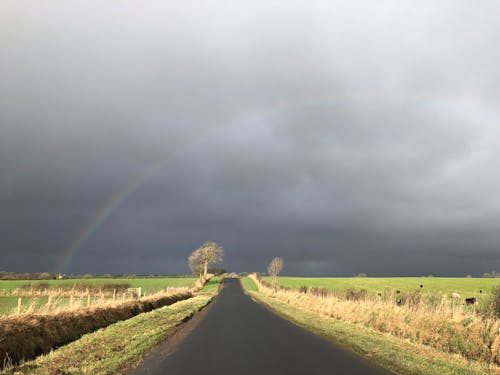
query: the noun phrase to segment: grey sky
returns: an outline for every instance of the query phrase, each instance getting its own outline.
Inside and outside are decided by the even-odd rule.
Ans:
[[[188,254],[205,240],[214,240],[226,248],[225,267],[236,271],[263,270],[272,256],[284,256],[288,274],[321,275],[348,275],[363,272],[373,275],[459,275],[500,269],[500,176],[498,172],[500,124],[500,5],[495,1],[472,2],[466,1],[179,1],[3,1],[0,5],[0,264],[6,270],[29,271],[52,270],[89,222],[109,199],[138,179],[142,182],[93,232],[64,271],[75,272],[186,273]],[[148,169],[161,165],[150,177],[140,180]]]

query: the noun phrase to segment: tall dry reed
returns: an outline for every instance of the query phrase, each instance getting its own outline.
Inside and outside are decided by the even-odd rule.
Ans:
[[[28,314],[47,315],[67,311],[74,311],[82,308],[114,306],[137,299],[136,294],[125,292],[118,293],[114,292],[99,292],[92,294],[90,292],[78,291],[72,293],[71,291],[54,289],[56,290],[41,291],[31,294],[22,294],[20,308],[14,307],[6,316],[16,316]],[[181,287],[173,288],[168,288],[150,295],[152,297],[168,294],[168,295],[179,294],[190,292],[196,292],[196,288]]]

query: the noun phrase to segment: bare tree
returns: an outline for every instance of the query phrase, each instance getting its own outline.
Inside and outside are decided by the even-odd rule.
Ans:
[[[275,292],[277,289],[277,277],[282,270],[284,266],[284,262],[282,258],[278,257],[274,257],[271,261],[268,266],[268,274],[273,277],[272,285]]]
[[[201,247],[196,250],[190,255],[188,259],[189,265],[193,273],[199,275],[201,279],[206,279],[208,270],[208,265],[214,263],[220,262],[223,258],[223,248],[214,242],[206,241]]]

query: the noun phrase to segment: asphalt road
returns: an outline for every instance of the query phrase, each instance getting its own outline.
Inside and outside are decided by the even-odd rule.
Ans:
[[[147,362],[133,374],[203,375],[220,374],[256,375],[261,374],[282,375],[349,374],[390,374],[387,371],[281,318],[249,298],[243,291],[238,279],[225,279],[222,289],[213,304],[188,335],[168,353]]]

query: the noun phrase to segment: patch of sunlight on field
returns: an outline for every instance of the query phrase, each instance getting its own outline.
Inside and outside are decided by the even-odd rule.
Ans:
[[[82,279],[47,280],[0,280],[0,291],[11,291],[24,285],[33,284],[48,283],[50,288],[56,288],[63,285],[73,285],[77,284],[81,285],[104,284],[110,283],[114,284],[118,284],[122,283],[126,284],[130,284],[130,287],[141,287],[144,292],[149,293],[167,288],[168,287],[188,287],[194,284],[197,278],[191,277],[169,277],[147,278],[141,278],[104,278]]]
[[[297,287],[303,286],[314,287],[323,287],[333,291],[334,290],[340,291],[351,288],[356,289],[365,289],[370,293],[375,293],[382,292],[387,289],[399,290],[402,292],[419,290],[423,293],[435,293],[437,292],[449,294],[456,292],[464,296],[474,296],[479,297],[481,294],[487,296],[493,287],[500,284],[500,279],[490,278],[452,278],[430,277],[401,277],[379,278],[362,277],[340,278],[312,278],[290,277],[278,277],[278,285],[286,287]],[[271,277],[264,277],[264,280],[271,282]],[[423,285],[422,289],[419,285]]]
[[[42,291],[39,295],[35,296],[29,295],[29,289],[23,289],[23,286],[41,284],[48,287],[48,293],[51,289],[57,291],[59,287],[78,285],[89,286],[96,285],[100,286],[108,284],[127,284],[127,287],[142,287],[142,293],[149,294],[169,288],[188,287],[194,284],[197,278],[189,277],[162,277],[157,278],[106,278],[84,279],[46,280],[0,280],[0,315],[7,315],[17,309],[18,297],[22,297],[22,311],[26,310],[27,306],[32,306],[35,310],[47,304],[48,300],[48,296]],[[70,296],[53,296],[55,304],[59,306],[68,305],[70,302]],[[92,306],[99,302],[99,298],[93,291],[89,301]],[[87,297],[78,299],[75,294],[74,302],[83,305],[87,305]]]

